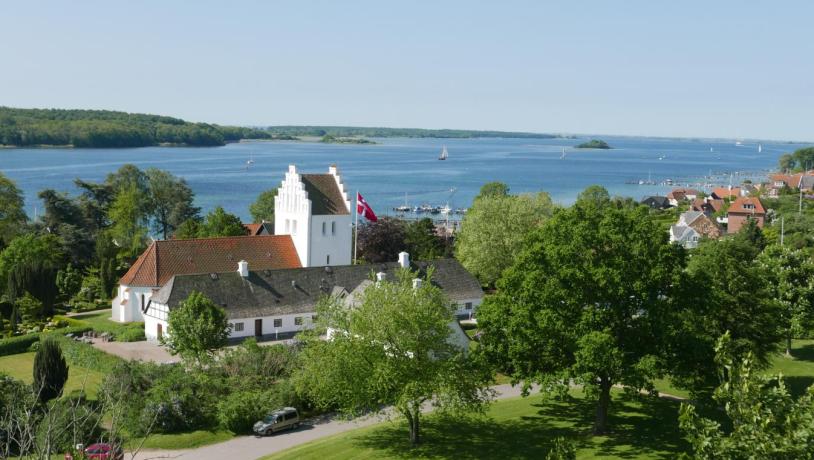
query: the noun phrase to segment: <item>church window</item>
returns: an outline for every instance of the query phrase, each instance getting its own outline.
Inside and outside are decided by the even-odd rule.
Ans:
[[[336,234],[336,223],[337,222],[333,221],[331,223],[331,234],[335,236]]]
[[[325,236],[326,234],[326,222],[322,222],[322,235]]]
[[[330,255],[327,255],[326,258],[326,265],[330,265]]]

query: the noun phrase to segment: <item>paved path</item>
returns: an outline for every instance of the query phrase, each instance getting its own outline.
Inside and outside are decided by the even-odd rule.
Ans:
[[[143,451],[134,457],[138,460],[161,459],[173,459],[218,460],[222,459],[241,460],[252,460],[288,449],[321,438],[375,424],[387,419],[382,416],[372,416],[351,421],[337,420],[329,417],[325,417],[305,422],[299,429],[288,432],[282,432],[269,437],[242,436],[220,443],[202,447],[197,449],[168,451]],[[507,384],[493,387],[496,391],[496,399],[503,399],[520,396],[522,391],[520,386],[513,387]],[[129,454],[126,458],[132,458]]]

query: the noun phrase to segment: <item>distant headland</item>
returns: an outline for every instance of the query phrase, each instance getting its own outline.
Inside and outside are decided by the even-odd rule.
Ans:
[[[349,144],[376,144],[370,138],[408,137],[413,138],[513,138],[546,139],[564,137],[560,135],[523,132],[398,128],[326,126],[276,126],[260,127],[228,126],[206,123],[191,122],[167,116],[100,110],[50,109],[25,109],[0,106],[0,148],[32,147],[63,148],[126,148],[156,146],[221,146],[227,143],[248,140],[322,142]]]

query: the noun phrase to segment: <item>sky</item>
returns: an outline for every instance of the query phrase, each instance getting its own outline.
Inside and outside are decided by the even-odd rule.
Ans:
[[[171,115],[194,121],[247,125],[305,124],[471,129],[657,136],[814,140],[814,42],[810,30],[814,9],[812,1],[472,1],[192,1],[30,1],[5,1],[0,8],[0,105],[19,107],[96,108]]]

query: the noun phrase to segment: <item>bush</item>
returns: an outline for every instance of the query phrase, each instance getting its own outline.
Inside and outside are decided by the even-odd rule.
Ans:
[[[99,414],[92,404],[81,397],[76,398],[64,398],[51,405],[49,417],[44,417],[37,428],[37,442],[41,444],[45,443],[49,434],[52,449],[58,451],[71,451],[77,443],[87,443],[100,438],[102,431],[100,424]]]
[[[129,328],[122,332],[116,333],[114,337],[116,341],[123,342],[131,342],[142,341],[146,340],[146,338],[143,327],[137,328]]]
[[[18,336],[4,339],[0,339],[0,356],[12,355],[13,354],[23,353],[29,350],[33,343],[38,342],[40,338],[39,334],[25,334],[27,335]]]
[[[267,413],[274,409],[278,401],[272,393],[259,391],[247,391],[245,392],[236,392],[231,394],[217,403],[217,410],[218,420],[222,426],[236,434],[243,434],[251,432],[253,424],[264,417]]]

